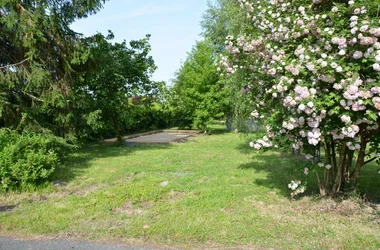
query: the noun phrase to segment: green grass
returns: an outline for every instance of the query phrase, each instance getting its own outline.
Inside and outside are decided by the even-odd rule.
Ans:
[[[201,135],[185,143],[168,145],[156,145],[132,147],[118,147],[107,145],[89,145],[72,155],[66,167],[58,170],[52,178],[66,184],[62,186],[46,186],[33,193],[9,194],[0,197],[0,205],[17,205],[14,210],[0,213],[0,234],[27,237],[42,236],[80,239],[86,240],[147,243],[161,246],[168,245],[183,248],[226,248],[231,247],[293,249],[380,249],[380,211],[365,204],[359,200],[347,200],[339,202],[328,199],[317,199],[316,190],[311,188],[302,198],[290,200],[287,185],[295,176],[293,167],[303,163],[290,156],[281,156],[279,152],[269,152],[258,155],[252,153],[244,139],[233,133],[214,133],[214,135]],[[376,165],[364,168],[361,190],[372,200],[379,199],[379,178],[376,174]]]

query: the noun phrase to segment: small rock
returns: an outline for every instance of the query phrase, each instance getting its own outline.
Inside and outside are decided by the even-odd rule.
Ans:
[[[164,187],[168,185],[168,181],[164,181],[159,184],[161,185],[159,186]]]
[[[68,183],[59,180],[55,180],[54,182],[53,180],[53,185],[56,186],[66,186],[67,184]]]

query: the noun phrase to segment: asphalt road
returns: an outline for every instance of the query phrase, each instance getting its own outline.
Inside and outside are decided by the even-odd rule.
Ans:
[[[0,250],[158,250],[153,248],[128,246],[109,244],[93,243],[83,242],[79,242],[63,240],[22,240],[0,237]]]

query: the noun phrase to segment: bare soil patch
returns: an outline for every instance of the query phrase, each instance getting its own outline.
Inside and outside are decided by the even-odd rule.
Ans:
[[[118,213],[123,213],[129,215],[140,215],[146,213],[147,210],[151,208],[152,208],[153,205],[152,202],[148,201],[144,201],[139,204],[134,204],[131,202],[127,202],[120,206],[113,209],[113,212]]]
[[[9,212],[17,208],[17,207],[16,205],[12,205],[0,204],[0,213],[5,212]]]

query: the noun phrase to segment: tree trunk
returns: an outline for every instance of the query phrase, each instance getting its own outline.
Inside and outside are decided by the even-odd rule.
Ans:
[[[327,193],[326,190],[324,183],[322,183],[317,172],[315,172],[317,178],[319,189],[320,195],[322,196],[326,196]]]
[[[331,146],[332,162],[332,178],[335,178],[336,177],[337,169],[337,163],[335,147],[335,143],[332,136],[330,137],[331,139]]]
[[[341,189],[343,189],[350,181],[350,172],[351,170],[354,153],[355,151],[350,150],[346,150],[346,161],[344,165],[342,183]]]
[[[366,137],[362,135],[361,142],[361,147],[358,154],[356,162],[355,170],[352,177],[353,182],[355,186],[358,184],[358,180],[360,175],[361,168],[364,164],[365,154],[366,153],[367,139]]]
[[[123,144],[123,140],[121,135],[119,122],[118,115],[116,114],[114,114],[113,119],[114,128],[116,132],[117,140],[117,141],[120,145]]]
[[[320,149],[320,145],[319,145],[315,147],[314,156],[314,161],[318,163],[318,161],[319,163],[321,158]]]
[[[326,141],[324,144],[325,148],[324,146],[325,152],[325,158],[327,163],[330,164],[331,164],[331,145],[330,143]]]
[[[346,152],[347,151],[345,143],[340,145],[339,160],[339,164],[338,164],[334,182],[332,190],[332,194],[335,195],[340,191],[342,183],[343,171],[345,167],[346,157],[347,157]]]
[[[327,164],[328,164],[332,165],[332,144],[326,141],[325,144],[325,155]],[[330,184],[331,176],[331,169],[326,169],[324,174],[324,178],[325,188],[328,190],[332,189],[331,188]]]

